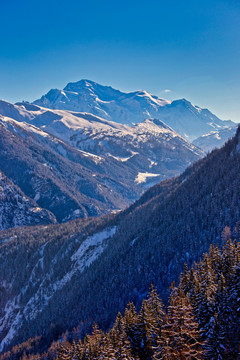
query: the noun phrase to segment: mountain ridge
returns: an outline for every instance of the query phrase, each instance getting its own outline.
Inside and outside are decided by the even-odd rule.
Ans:
[[[161,120],[190,141],[209,132],[221,128],[230,127],[235,124],[229,120],[221,120],[207,109],[201,109],[200,107],[192,105],[188,100],[184,99],[175,100],[171,101],[162,99],[143,90],[136,91],[127,93],[114,89],[110,86],[104,86],[89,80],[84,79],[74,83],[67,84],[63,90],[53,89],[39,99],[32,103],[38,105],[49,108],[91,113],[109,120],[124,124],[133,124],[138,123],[148,118],[156,118]]]
[[[11,180],[21,188],[30,198],[34,199],[42,207],[47,208],[52,211],[60,222],[79,217],[90,216],[94,216],[127,206],[132,196],[137,196],[141,190],[136,188],[132,183],[131,192],[128,189],[129,184],[128,179],[128,175],[125,171],[125,186],[122,180],[122,163],[118,164],[114,159],[110,159],[108,163],[103,163],[99,169],[99,159],[90,154],[78,151],[67,144],[40,129],[26,123],[21,123],[5,117],[0,119],[0,128],[1,156],[0,167]],[[115,179],[109,175],[109,167],[114,166],[116,174],[120,180]]]
[[[60,110],[53,110],[29,104],[13,105],[0,100],[0,115],[0,122],[6,138],[14,133],[20,148],[25,147],[19,152],[16,145],[13,153],[13,146],[9,152],[18,159],[24,152],[29,154],[34,150],[38,158],[47,156],[48,160],[42,160],[45,167],[37,163],[45,172],[50,171],[55,178],[54,183],[60,182],[71,194],[77,189],[74,195],[76,205],[76,195],[79,199],[79,190],[86,194],[86,188],[92,189],[92,204],[96,210],[89,213],[94,214],[104,214],[109,206],[109,211],[122,209],[138,198],[143,191],[152,184],[180,173],[192,162],[203,156],[203,152],[187,141],[159,120],[148,119],[138,124],[131,126],[114,123],[87,113],[77,113]],[[71,180],[67,176],[71,169],[76,178],[81,178],[85,179],[80,186],[74,181],[70,187]],[[60,163],[65,169],[65,175],[58,175]],[[90,194],[90,189],[87,193],[88,198],[81,197],[84,204],[88,204]],[[3,161],[1,166],[6,170],[6,161]],[[8,177],[14,171],[8,167]],[[15,172],[13,182],[19,181]],[[1,158],[7,158],[5,152]],[[34,160],[29,155],[29,162]],[[100,197],[102,202],[96,202]],[[65,185],[61,182],[63,178]],[[36,196],[35,191],[32,196]]]

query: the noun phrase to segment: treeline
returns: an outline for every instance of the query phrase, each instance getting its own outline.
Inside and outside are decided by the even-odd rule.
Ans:
[[[100,359],[135,359],[144,360],[153,359],[170,360],[188,359],[235,360],[240,359],[240,242],[227,240],[222,250],[212,244],[209,254],[205,254],[202,261],[194,266],[188,271],[186,266],[181,278],[178,288],[173,286],[168,307],[165,309],[154,287],[149,292],[147,299],[143,300],[141,308],[138,313],[133,303],[129,303],[123,315],[119,313],[111,330],[106,333],[101,330],[95,324],[92,334],[86,336],[84,340],[74,341],[71,344],[67,342],[61,345],[57,359],[61,360],[66,359],[87,359],[91,360]],[[230,235],[229,229],[225,228],[223,235],[223,240]]]
[[[106,334],[95,325],[92,334],[86,336],[85,340],[61,345],[57,359],[61,360],[66,359],[87,359],[91,360],[100,359],[124,359],[128,360],[139,359],[202,359],[204,343],[201,339],[198,324],[194,319],[194,313],[188,296],[181,292],[177,294],[173,292],[167,314],[156,290],[153,286],[148,296],[143,302],[138,314],[135,307],[131,302],[127,307],[123,316],[119,313],[111,330]]]

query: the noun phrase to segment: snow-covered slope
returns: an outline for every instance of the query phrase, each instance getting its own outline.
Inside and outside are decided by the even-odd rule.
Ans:
[[[63,90],[53,89],[50,91],[40,99],[33,102],[38,105],[54,109],[60,109],[81,112],[88,112],[106,119],[126,124],[138,123],[148,117],[153,117],[158,107],[163,106],[169,102],[151,95],[145,91],[138,91],[130,93],[126,93],[116,90],[109,86],[104,86],[88,80],[82,80],[75,83],[69,83]],[[152,114],[148,112],[152,110]]]
[[[7,229],[12,227],[16,227],[30,225],[47,224],[56,223],[55,216],[50,212],[46,210],[39,207],[34,201],[29,198],[9,179],[5,176],[0,169],[0,230]]]
[[[219,148],[223,146],[225,142],[234,136],[236,132],[237,128],[237,123],[235,127],[234,126],[229,128],[213,131],[198,138],[193,141],[192,144],[200,148],[204,151],[207,152],[212,150],[215,148]]]
[[[124,208],[142,193],[142,188],[133,182],[138,173],[123,163],[111,158],[106,161],[99,156],[77,150],[55,137],[28,123],[16,121],[7,117],[0,117],[0,168],[14,183],[18,185],[25,194],[36,201],[39,206],[47,209],[54,213],[59,222],[81,217],[95,216]]]
[[[34,105],[24,104],[13,105],[15,110],[14,117],[19,120],[19,125],[32,133],[49,146],[56,151],[62,151],[61,156],[69,152],[63,149],[63,142],[67,143],[78,150],[79,155],[95,162],[98,166],[97,172],[102,172],[105,166],[105,174],[110,176],[117,181],[120,179],[129,186],[129,180],[133,191],[136,185],[141,190],[147,184],[157,183],[161,180],[178,174],[182,171],[191,163],[203,155],[202,151],[191,144],[170,128],[159,120],[149,119],[135,125],[130,126],[109,121],[87,113],[77,113],[60,110],[51,110]],[[50,141],[51,135],[47,135],[46,131],[56,137],[54,141]],[[140,182],[138,181],[139,177],[139,173],[145,174]],[[8,108],[4,103],[4,109]],[[1,112],[1,101],[0,103],[0,114]],[[9,115],[13,113],[12,109]],[[118,168],[122,170],[117,171]]]
[[[198,137],[211,131],[231,126],[234,124],[230,121],[222,121],[208,110],[199,108],[188,101],[184,99],[173,101],[164,100],[147,92],[142,90],[128,93],[116,90],[109,86],[103,86],[92,81],[86,80],[82,80],[75,83],[69,83],[63,90],[53,89],[39,99],[34,102],[34,104],[53,109],[59,109],[80,112],[87,112],[103,118],[109,120],[124,124],[133,124],[141,122],[147,118],[153,118],[160,119],[190,141]]]

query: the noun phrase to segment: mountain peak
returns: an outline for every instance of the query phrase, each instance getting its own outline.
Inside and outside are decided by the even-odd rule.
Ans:
[[[158,119],[152,118],[148,118],[150,119],[146,119],[141,123],[139,123],[139,125],[142,124],[153,124],[161,128],[168,129],[172,131],[174,131],[171,128],[162,121]]]
[[[173,100],[171,103],[172,107],[174,105],[181,105],[194,106],[190,101],[184,98],[180,98],[182,99]]]
[[[108,86],[102,85],[90,80],[86,79],[81,79],[80,81],[74,82],[69,82],[65,87],[63,90],[66,91],[71,91],[78,92],[84,89],[94,89],[95,91],[99,89],[105,89],[103,90],[109,89],[113,90],[115,92],[119,92],[119,91],[114,89],[110,86]]]
[[[70,82],[65,86],[63,90],[70,91],[71,91],[72,88],[80,88],[94,86],[92,85],[97,85],[96,83],[90,80],[84,79],[82,79],[76,82]]]
[[[87,79],[83,79],[77,82],[69,82],[63,90],[53,90],[40,99],[35,101],[34,104],[52,109],[67,110],[77,112],[86,112],[102,118],[108,120],[123,124],[133,125],[141,122],[148,118],[158,119],[162,121],[188,140],[192,141],[197,138],[211,131],[231,126],[231,123],[224,122],[209,111],[201,109],[200,107],[195,106],[185,98],[172,101],[162,99],[144,90],[139,90],[131,92],[123,92],[108,86],[104,86]]]

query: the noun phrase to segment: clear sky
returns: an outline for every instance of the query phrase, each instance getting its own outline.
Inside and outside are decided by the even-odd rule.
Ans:
[[[13,102],[25,100],[33,101],[52,88],[63,88],[69,81],[73,82],[85,78],[126,91],[133,91],[143,89],[166,99],[185,98],[202,107],[207,107],[222,119],[231,119],[240,123],[240,0],[234,0],[149,0],[145,1],[139,0],[67,0],[0,0],[0,98]]]

